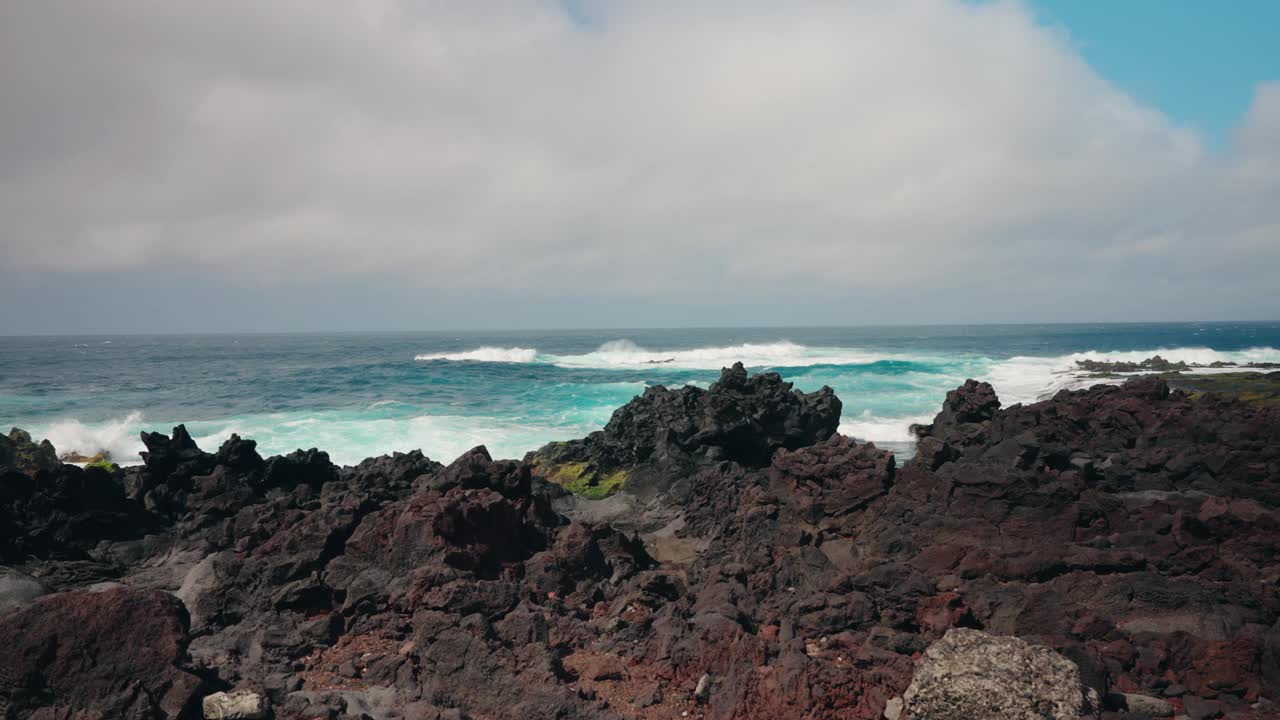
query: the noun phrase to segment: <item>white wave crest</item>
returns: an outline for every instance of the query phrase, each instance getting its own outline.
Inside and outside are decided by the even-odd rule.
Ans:
[[[857,349],[839,348],[814,348],[784,340],[770,343],[744,343],[739,345],[678,350],[650,350],[624,339],[606,342],[593,352],[580,355],[560,355],[548,356],[548,360],[557,366],[569,368],[625,368],[630,369],[659,366],[683,369],[718,369],[740,362],[749,367],[799,367],[826,364],[857,364],[873,362],[886,358]]]
[[[865,411],[859,417],[842,419],[838,430],[840,434],[852,437],[860,441],[882,443],[909,443],[915,441],[915,435],[909,431],[912,424],[927,424],[933,421],[934,415],[919,415],[903,417],[879,417]]]
[[[57,421],[43,428],[32,429],[32,436],[48,438],[60,456],[72,453],[89,456],[106,451],[115,463],[122,465],[137,464],[141,462],[139,453],[145,449],[138,435],[138,427],[143,423],[143,414],[137,410],[123,417],[99,423],[86,424],[76,419]]]
[[[608,418],[608,410],[602,410],[591,417],[575,418],[539,418],[451,415],[411,415],[387,418],[372,417],[363,412],[325,411],[240,416],[213,422],[188,424],[194,439],[200,447],[212,452],[233,433],[256,441],[263,456],[290,452],[297,448],[317,447],[327,452],[336,464],[355,464],[367,458],[394,452],[420,449],[431,458],[447,463],[476,445],[485,445],[495,457],[518,458],[550,441],[581,437],[601,427]]]
[[[483,347],[467,351],[416,355],[415,359],[423,361],[438,360],[515,363],[545,363],[564,368],[619,369],[637,369],[655,366],[694,370],[716,370],[740,362],[749,367],[804,367],[816,365],[863,364],[892,358],[853,348],[834,348],[810,347],[785,340],[771,343],[744,343],[738,345],[675,350],[654,350],[643,348],[629,339],[606,341],[594,352],[572,355],[542,354],[531,348]]]
[[[472,350],[460,352],[422,354],[415,356],[415,360],[422,361],[440,360],[511,363],[533,363],[537,358],[537,349],[516,347],[508,348],[486,346]]]
[[[1217,362],[1244,364],[1252,362],[1280,362],[1280,350],[1269,347],[1258,347],[1237,351],[1221,351],[1203,347],[1181,347],[1131,351],[1090,351],[1050,357],[1018,356],[996,362],[987,370],[985,379],[993,385],[1004,406],[1020,403],[1028,403],[1048,398],[1061,389],[1078,389],[1098,384],[1123,382],[1126,377],[1099,378],[1080,371],[1076,363],[1081,360],[1112,362],[1140,362],[1157,355],[1172,363],[1185,362],[1190,365],[1207,365]],[[1203,373],[1240,371],[1240,368],[1196,368],[1188,372]]]

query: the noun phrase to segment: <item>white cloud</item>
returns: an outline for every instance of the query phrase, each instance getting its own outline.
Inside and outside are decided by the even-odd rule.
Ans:
[[[694,284],[735,294],[803,286],[838,291],[949,282],[973,284],[1033,275],[1062,261],[1137,263],[1276,262],[1279,223],[1280,88],[1264,86],[1228,152],[1210,153],[1195,134],[1098,77],[1060,32],[1040,25],[1021,3],[957,1],[602,3],[586,25],[552,2],[422,3],[389,0],[174,3],[122,0],[111,3],[8,3],[0,12],[0,201],[6,265],[28,271],[197,267],[229,275],[275,274],[282,268],[337,277],[375,275],[396,282],[465,290],[573,287],[640,295]]]

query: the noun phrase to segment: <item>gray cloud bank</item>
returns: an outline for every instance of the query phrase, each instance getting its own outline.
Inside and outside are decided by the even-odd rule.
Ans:
[[[1137,102],[1091,70],[1062,31],[1043,26],[1015,1],[593,3],[588,19],[552,2],[249,1],[6,2],[0,10],[0,240],[6,273],[33,283],[82,275],[125,278],[172,269],[260,290],[284,275],[347,286],[373,282],[464,297],[486,295],[628,303],[647,298],[797,302],[797,312],[815,299],[946,297],[952,315],[1011,320],[994,311],[1018,301],[1026,308],[1074,306],[1090,317],[1276,317],[1280,232],[1280,85],[1265,83],[1225,149],[1211,150],[1196,132]],[[902,319],[935,320],[921,309]]]

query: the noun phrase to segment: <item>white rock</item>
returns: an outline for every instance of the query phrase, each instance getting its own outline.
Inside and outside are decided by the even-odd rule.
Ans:
[[[267,716],[267,705],[265,699],[259,694],[249,691],[235,691],[230,693],[220,692],[204,697],[202,705],[203,713],[206,720],[264,720]]]
[[[904,700],[900,697],[893,697],[887,703],[882,716],[887,720],[899,720],[902,714],[904,706]]]
[[[709,674],[703,674],[700,678],[695,688],[694,695],[695,699],[700,703],[705,702],[709,696],[711,683],[711,678]]]
[[[1084,693],[1078,668],[1073,662],[1048,648],[1030,644],[1016,637],[998,637],[974,630],[958,628],[950,631],[926,651],[904,696],[905,709],[910,720],[1077,720],[1082,711]]]
[[[31,604],[35,599],[48,593],[48,589],[39,580],[11,568],[0,566],[0,610],[16,608]]]
[[[1171,704],[1163,699],[1142,695],[1125,693],[1124,696],[1127,709],[1130,713],[1141,714],[1157,717],[1170,717],[1175,713]]]

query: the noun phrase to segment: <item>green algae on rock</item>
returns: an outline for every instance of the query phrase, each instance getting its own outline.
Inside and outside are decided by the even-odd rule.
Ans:
[[[56,469],[61,463],[52,444],[47,439],[35,444],[28,432],[14,427],[7,436],[0,435],[0,467],[11,467],[30,474],[40,470]]]
[[[590,499],[602,499],[622,490],[630,477],[630,472],[625,469],[618,469],[604,471],[587,462],[576,462],[558,463],[540,460],[535,460],[533,467],[534,472],[549,481],[559,485],[574,494]]]
[[[1186,391],[1194,398],[1202,397],[1207,394],[1213,394],[1235,398],[1252,404],[1267,405],[1280,405],[1280,372],[1234,372],[1217,374],[1194,374],[1172,373],[1162,376],[1172,388]]]

